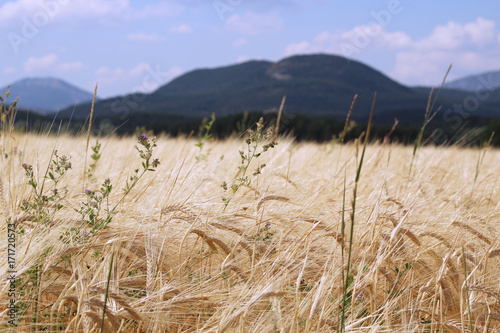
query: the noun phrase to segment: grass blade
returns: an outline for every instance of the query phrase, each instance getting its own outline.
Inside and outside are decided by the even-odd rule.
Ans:
[[[355,211],[357,191],[357,186],[360,178],[362,166],[369,137],[371,130],[373,113],[376,100],[376,92],[374,96],[371,109],[365,138],[363,148],[357,169],[355,181],[353,194],[352,209],[350,229],[347,263],[344,285],[343,294],[343,304],[341,332],[345,332],[345,310],[347,294],[347,290],[349,286],[349,277],[351,268],[351,264],[352,248],[354,231],[355,219]]]
[[[413,164],[418,150],[421,145],[425,129],[427,125],[436,114],[439,110],[431,116],[431,110],[433,109],[438,97],[441,90],[452,67],[451,63],[437,92],[432,103],[431,102],[434,89],[435,88],[431,88],[431,92],[430,92],[428,100],[423,124],[420,130],[414,145],[413,153],[411,162],[409,170],[409,176],[411,173]]]
[[[278,114],[278,116],[275,129],[273,136],[274,139],[277,135],[278,135],[280,122],[281,120],[282,112],[285,104],[286,98],[286,96],[283,96],[282,100]]]
[[[107,303],[109,288],[110,281],[113,265],[114,256],[114,252],[113,252],[111,257],[108,275],[107,280],[105,296],[103,308],[103,312],[101,324],[101,328],[100,332],[103,333],[104,331],[104,324],[106,311]]]

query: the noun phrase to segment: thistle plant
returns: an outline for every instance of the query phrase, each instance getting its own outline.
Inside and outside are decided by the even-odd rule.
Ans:
[[[242,186],[249,186],[251,183],[251,179],[248,174],[247,175],[252,160],[261,156],[261,154],[276,146],[279,143],[273,140],[266,144],[264,144],[259,153],[260,144],[272,137],[272,128],[264,132],[263,118],[261,118],[256,124],[256,130],[248,129],[249,138],[246,139],[247,148],[246,152],[240,149],[239,153],[241,158],[241,163],[238,169],[240,170],[241,176],[235,180],[235,182],[230,187],[231,189],[230,196],[221,198],[224,204],[224,210],[225,210],[235,195]],[[261,164],[253,171],[252,176],[256,176],[261,174],[262,169],[266,167],[266,164]],[[220,186],[226,191],[228,191],[228,184],[224,181]]]
[[[34,217],[35,221],[47,223],[52,219],[56,212],[60,210],[63,206],[61,202],[65,197],[58,188],[58,183],[71,167],[70,157],[65,155],[61,156],[58,155],[57,150],[55,150],[48,169],[45,176],[45,179],[50,179],[54,183],[49,194],[44,194],[44,181],[40,185],[35,178],[33,167],[29,164],[23,163],[22,166],[28,179],[28,183],[27,184],[31,186],[34,196],[33,200],[23,200],[20,206],[21,209]]]
[[[207,142],[213,141],[212,133],[210,133],[212,127],[215,121],[215,115],[213,112],[210,121],[205,118],[203,121],[198,134],[198,142],[194,145],[199,148],[199,155],[195,156],[197,164],[198,163],[207,159],[207,158],[210,153],[210,148],[204,155],[203,152],[204,144]]]

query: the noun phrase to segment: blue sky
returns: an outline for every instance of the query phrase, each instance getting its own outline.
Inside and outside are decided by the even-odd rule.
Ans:
[[[151,1],[113,0],[0,0],[0,87],[22,78],[51,76],[60,78],[87,90],[92,90],[98,81],[98,96],[106,97],[137,91],[151,91],[176,77],[193,69],[222,66],[253,59],[278,60],[291,55],[322,52],[346,56],[364,62],[403,84],[414,85],[439,85],[449,64],[454,63],[449,79],[491,70],[500,70],[500,1],[489,1],[363,0],[355,1],[305,0],[182,0]]]

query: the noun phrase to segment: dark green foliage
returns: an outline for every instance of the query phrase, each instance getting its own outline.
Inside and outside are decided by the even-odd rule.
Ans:
[[[202,124],[203,118],[193,118],[182,116],[143,114],[129,117],[126,122],[119,119],[95,117],[94,124],[96,124],[92,129],[93,134],[103,136],[113,132],[118,135],[134,135],[138,127],[157,133],[164,133],[175,137],[179,135],[187,135],[197,132]],[[439,144],[450,144],[455,143],[463,137],[466,143],[479,144],[483,141],[487,141],[493,131],[500,134],[500,118],[491,119],[474,116],[467,118],[459,128],[454,123],[444,122],[438,114],[425,129],[423,137],[425,142]],[[325,142],[341,136],[346,119],[315,118],[302,115],[292,115],[284,113],[280,125],[280,134],[292,134],[299,141],[308,141]],[[215,139],[224,139],[232,135],[240,136],[251,125],[263,117],[266,124],[271,124],[277,120],[277,113],[246,112],[217,118],[210,131]],[[413,145],[421,128],[422,114],[415,114],[411,109],[405,117],[397,117],[399,124],[391,135],[391,141]],[[16,120],[16,129],[24,130],[47,133],[54,118],[19,111]],[[394,121],[394,114],[390,113],[377,116],[379,121],[374,123],[372,130],[372,140],[382,140],[390,131]],[[346,134],[345,143],[358,138],[365,128],[366,120],[353,114],[352,119],[357,124]],[[66,128],[69,134],[78,134],[84,126],[84,121],[72,119],[70,123],[67,119],[62,121],[62,128]],[[491,143],[492,146],[500,146],[500,135],[495,135]],[[480,136],[470,137],[471,129],[480,129]],[[102,129],[101,122],[110,125],[109,129]],[[428,138],[436,131],[440,131],[433,140]]]
[[[213,113],[219,118],[227,115],[241,113],[252,110],[263,111],[276,111],[283,96],[287,96],[286,113],[329,118],[344,119],[354,95],[358,94],[354,115],[367,117],[373,93],[377,90],[378,102],[375,120],[380,121],[379,114],[395,113],[398,119],[402,118],[408,110],[416,110],[421,124],[421,116],[425,111],[428,92],[428,88],[414,88],[401,85],[380,72],[362,63],[336,55],[316,54],[289,57],[275,63],[264,61],[251,61],[244,63],[220,68],[194,70],[179,77],[150,94],[132,94],[101,100],[95,104],[95,115],[101,117],[118,118],[124,121],[130,116],[147,114],[180,115],[199,118],[208,117]],[[435,104],[445,110],[452,108],[454,104],[463,104],[466,97],[474,93],[446,88]],[[476,115],[492,115],[500,116],[500,109],[494,101],[500,98],[500,88],[479,104],[479,108],[472,113]],[[62,110],[60,115],[66,118],[85,119],[90,109],[90,102]],[[394,116],[387,121],[392,124]]]

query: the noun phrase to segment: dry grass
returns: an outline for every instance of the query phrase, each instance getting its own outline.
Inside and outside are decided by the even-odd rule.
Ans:
[[[119,206],[112,223],[87,244],[64,244],[58,237],[79,220],[75,211],[85,199],[82,176],[86,138],[49,137],[26,134],[6,139],[0,181],[0,212],[2,221],[10,220],[27,231],[16,239],[17,302],[19,331],[37,331],[98,332],[100,328],[111,257],[114,253],[104,327],[109,332],[331,332],[337,330],[342,294],[342,256],[340,227],[345,173],[347,199],[346,220],[349,215],[357,162],[355,145],[319,144],[298,144],[281,137],[278,147],[261,156],[255,164],[267,163],[266,167],[250,186],[241,188],[224,212],[222,181],[232,181],[240,161],[238,152],[245,144],[241,141],[207,143],[212,150],[206,162],[197,163],[195,141],[159,138],[155,155],[162,163],[156,172],[147,173]],[[408,177],[413,148],[387,145],[369,145],[367,150],[357,194],[351,277],[346,312],[346,332],[469,332],[500,332],[500,222],[498,180],[500,173],[500,150],[488,150],[473,191],[478,149],[422,147]],[[68,191],[63,208],[49,225],[38,225],[18,209],[22,200],[31,198],[21,163],[31,163],[39,180],[43,175],[54,147],[61,154],[71,155],[73,167],[61,181],[60,188]],[[127,179],[141,163],[133,147],[135,138],[104,140],[101,160],[88,187],[96,191],[103,180],[109,177],[114,186],[110,202],[117,203]],[[8,283],[3,278],[0,284],[1,327],[7,327]],[[6,223],[2,227],[1,252],[7,254]],[[8,269],[5,258],[0,273],[5,278]]]

